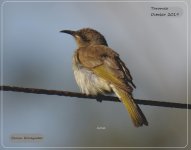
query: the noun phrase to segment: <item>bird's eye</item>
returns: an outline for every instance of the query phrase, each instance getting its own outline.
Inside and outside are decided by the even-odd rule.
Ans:
[[[83,41],[88,42],[90,42],[90,39],[86,36],[82,36]]]

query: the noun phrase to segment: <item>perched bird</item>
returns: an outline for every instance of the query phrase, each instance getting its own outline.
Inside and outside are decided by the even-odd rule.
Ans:
[[[68,30],[63,30],[59,32],[61,32],[69,34],[73,36],[76,42],[78,47],[73,56],[73,69],[75,78],[78,85],[81,89],[82,93],[89,95],[95,95],[107,93],[113,93],[113,91],[125,106],[128,111],[133,122],[136,127],[144,125],[149,125],[143,113],[137,104],[135,103],[132,95],[134,84],[132,81],[132,77],[128,69],[125,65],[123,61],[119,58],[119,54],[110,48],[109,48],[106,40],[102,34],[95,30],[90,28],[84,28],[76,31]]]

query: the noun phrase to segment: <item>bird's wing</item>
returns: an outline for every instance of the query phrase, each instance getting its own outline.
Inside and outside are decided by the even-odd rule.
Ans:
[[[132,96],[132,92],[133,88],[128,84],[131,83],[132,85],[132,78],[129,71],[125,65],[120,59],[118,54],[111,49],[105,46],[101,45],[96,45],[92,46],[89,46],[85,48],[78,49],[78,59],[83,66],[88,68],[93,71],[93,73],[97,75],[106,81],[111,84],[111,86],[114,92],[119,98],[123,103],[128,111],[134,124],[136,127],[140,126],[144,125],[142,124],[148,125],[148,123],[144,115],[139,107],[134,101],[134,100]]]
[[[86,67],[92,70],[93,72],[107,81],[113,84],[126,91],[130,94],[132,93],[132,87],[127,83],[131,83],[133,86],[132,82],[132,78],[129,71],[125,65],[119,57],[119,55],[111,49],[109,47],[101,45],[96,45],[92,46],[89,46],[85,48],[82,48],[78,50],[78,58],[81,64]]]
[[[132,77],[129,70],[124,63],[119,57],[116,57],[116,62],[117,60],[118,65],[121,69],[125,75],[124,78],[124,80],[128,83],[130,83],[135,89],[136,87],[132,80],[134,79]]]

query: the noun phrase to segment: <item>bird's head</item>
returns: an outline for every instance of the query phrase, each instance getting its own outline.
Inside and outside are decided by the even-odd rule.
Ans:
[[[63,30],[59,32],[66,33],[72,35],[75,39],[78,46],[79,47],[83,47],[91,45],[103,45],[108,46],[107,43],[107,42],[102,34],[95,30],[90,28],[84,28],[76,31],[68,30]]]

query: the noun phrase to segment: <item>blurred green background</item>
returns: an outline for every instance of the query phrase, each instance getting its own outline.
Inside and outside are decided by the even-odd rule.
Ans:
[[[76,47],[74,39],[70,36],[59,33],[60,30],[67,29],[76,30],[86,27],[91,27],[101,32],[105,37],[110,47],[117,51],[130,70],[137,88],[134,91],[134,98],[157,100],[172,102],[186,103],[187,96],[187,3],[179,2],[68,2],[5,2],[1,4],[1,29],[2,41],[1,58],[3,63],[1,75],[4,85],[62,90],[78,92],[80,91],[75,82],[72,70],[72,56]],[[177,109],[148,106],[140,106],[149,121],[149,127],[135,128],[132,123],[122,103],[108,102],[99,103],[95,100],[81,100],[76,98],[42,95],[28,94],[12,92],[3,92],[3,99],[1,105],[2,110],[1,135],[1,139],[4,146],[9,147],[154,147],[184,147],[187,143],[187,111],[182,109]],[[153,7],[162,7],[179,8],[183,13],[178,17],[154,17],[150,15]],[[13,142],[10,138],[12,134],[27,134],[40,134],[45,138],[39,142]],[[105,127],[105,130],[98,130],[97,127]]]

